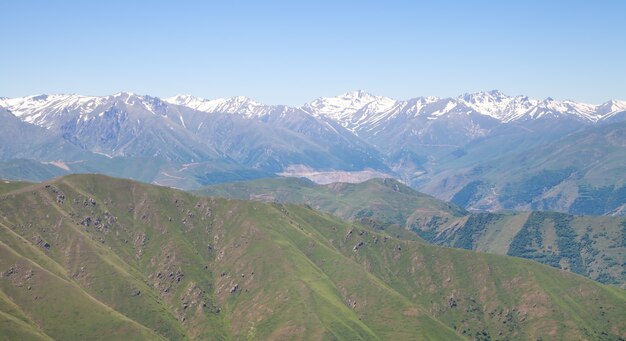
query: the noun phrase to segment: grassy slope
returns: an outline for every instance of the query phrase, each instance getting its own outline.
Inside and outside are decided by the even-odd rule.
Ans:
[[[468,213],[454,205],[449,204],[427,195],[417,192],[397,181],[392,179],[374,179],[355,184],[347,183],[335,183],[327,185],[317,185],[305,179],[287,178],[275,178],[273,179],[262,179],[237,183],[220,184],[203,188],[196,192],[202,195],[220,196],[229,198],[246,199],[285,203],[306,204],[316,209],[336,215],[347,220],[364,219],[408,227],[426,225],[430,223],[444,223],[452,221]]]
[[[468,167],[463,171],[458,171],[464,166],[453,162],[447,166],[448,170],[436,175],[432,181],[421,189],[427,192],[443,193],[437,197],[454,199],[454,194],[468,190],[480,181],[483,185],[464,206],[477,210],[486,205],[493,209],[540,210],[551,210],[576,214],[587,214],[600,215],[610,213],[620,209],[625,203],[626,183],[625,170],[626,150],[625,146],[626,122],[600,125],[524,151],[510,154]],[[472,154],[471,158],[479,158]],[[593,200],[589,200],[590,192]]]
[[[305,204],[348,220],[357,220],[371,226],[388,228],[388,224],[394,224],[416,232],[431,243],[492,253],[530,258],[563,269],[568,269],[602,282],[624,287],[626,283],[626,273],[623,268],[626,263],[626,245],[620,241],[626,240],[626,218],[615,217],[572,216],[538,212],[533,215],[539,218],[540,236],[530,248],[532,252],[518,253],[510,250],[512,244],[528,222],[531,213],[492,213],[470,214],[454,206],[415,191],[393,180],[376,179],[357,184],[340,183],[320,186],[306,180],[291,178],[275,178],[211,186],[199,191],[200,194],[237,198]],[[555,217],[561,217],[566,229],[557,229],[554,224]],[[579,268],[572,267],[577,251],[582,251]]]
[[[391,236],[386,232],[346,223],[307,207],[198,197],[179,191],[100,176],[69,176],[47,184],[38,184],[0,191],[0,312],[0,333],[18,338],[24,335],[62,339],[115,338],[118,332],[126,338],[153,339],[158,335],[170,339],[433,339],[529,337],[610,339],[626,335],[626,293],[622,290],[601,286],[584,278],[520,259],[442,248]]]
[[[626,287],[626,273],[625,269],[626,259],[626,219],[621,217],[604,217],[576,216],[551,212],[521,213],[479,213],[462,219],[456,224],[438,226],[435,233],[420,234],[433,237],[428,240],[436,244],[500,254],[505,254],[532,259],[559,268],[575,272],[606,284],[610,284],[622,287]]]

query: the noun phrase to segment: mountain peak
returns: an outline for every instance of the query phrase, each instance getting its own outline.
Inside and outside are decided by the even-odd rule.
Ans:
[[[182,102],[180,103],[186,102],[191,100],[195,100],[200,99],[190,94],[179,94],[171,97],[165,98],[164,97],[164,101],[171,102]]]
[[[507,122],[515,120],[521,117],[533,107],[538,101],[532,100],[525,96],[520,96],[512,97],[505,94],[499,90],[492,90],[483,92],[467,93],[458,97],[456,100],[480,114],[492,117],[503,122]]]
[[[493,96],[498,97],[507,96],[504,93],[499,90],[495,89],[488,91],[487,93]]]
[[[226,98],[206,99],[187,94],[181,94],[161,100],[154,97],[137,95],[131,92],[121,92],[103,97],[84,96],[76,94],[43,94],[17,98],[0,98],[0,106],[7,108],[27,122],[47,126],[47,116],[68,113],[88,113],[108,101],[120,101],[127,105],[142,104],[149,110],[155,112],[166,103],[188,107],[192,109],[209,113],[221,113],[238,114],[248,118],[261,117],[278,110],[301,109],[317,117],[325,117],[334,121],[351,130],[355,131],[361,127],[379,123],[399,113],[410,114],[413,118],[417,113],[428,116],[436,110],[440,116],[446,116],[448,111],[441,111],[430,104],[442,101],[444,107],[457,108],[454,112],[474,113],[492,117],[504,123],[525,119],[536,119],[542,117],[569,117],[590,122],[597,122],[617,113],[626,111],[626,101],[611,100],[600,105],[591,105],[569,100],[558,101],[548,97],[543,100],[532,99],[526,96],[509,96],[497,89],[463,94],[457,97],[443,99],[431,96],[418,98],[406,101],[398,101],[388,97],[375,95],[360,88],[332,97],[321,97],[299,108],[294,108],[265,105],[245,96],[237,96]]]
[[[137,96],[137,95],[131,92],[118,92],[118,93],[111,95],[111,97],[116,98],[128,98]]]
[[[363,90],[355,90],[333,97],[321,97],[307,104],[302,109],[316,116],[322,116],[327,117],[338,122],[343,126],[351,130],[357,129],[357,125],[363,124],[388,111],[398,103],[397,101],[388,97],[373,95]]]
[[[343,97],[358,98],[370,98],[375,97],[375,96],[365,90],[359,89],[360,90],[355,90],[347,92],[342,95]]]
[[[507,99],[511,97],[496,89],[488,91],[482,91],[470,93],[466,93],[458,97],[459,99],[463,99],[467,101],[472,101],[476,102],[483,101],[502,101]]]
[[[38,95],[34,95],[30,97],[32,100],[39,101],[43,101],[47,100],[48,96],[47,94],[40,94]]]
[[[231,103],[243,104],[256,105],[261,105],[260,103],[248,97],[244,96],[236,96],[228,98],[225,100]]]
[[[597,114],[603,118],[609,118],[620,112],[626,111],[626,101],[615,100],[611,100],[597,106]]]
[[[177,105],[185,106],[192,109],[208,113],[216,113],[239,114],[249,118],[261,116],[267,113],[271,107],[270,106],[266,106],[246,96],[236,96],[228,98],[206,99],[197,97],[190,95],[179,95],[164,99],[165,102]]]

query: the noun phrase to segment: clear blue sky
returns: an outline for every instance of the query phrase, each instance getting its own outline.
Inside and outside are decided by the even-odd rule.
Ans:
[[[626,99],[626,1],[376,1],[155,1],[51,1],[3,0],[0,4],[0,96],[12,97],[43,93],[78,93],[92,95],[108,95],[122,90],[163,97],[185,92],[208,98],[243,95],[271,104],[299,105],[320,96],[327,96],[357,89],[401,99],[424,95],[453,96],[466,92],[499,89],[511,95],[523,94],[539,98],[573,99],[597,104],[611,98]]]

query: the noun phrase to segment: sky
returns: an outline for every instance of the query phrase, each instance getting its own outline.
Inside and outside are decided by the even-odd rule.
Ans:
[[[358,89],[399,99],[430,95],[444,97],[470,92],[498,89],[509,95],[526,95],[536,98],[570,99],[596,104],[612,99],[626,99],[626,1],[529,0],[523,1],[337,1],[62,1],[2,0],[0,6],[0,96],[15,97],[46,93],[77,93],[87,95],[107,95],[124,91],[163,97],[186,94],[209,98],[243,95],[268,104],[300,105],[322,96],[332,96]]]

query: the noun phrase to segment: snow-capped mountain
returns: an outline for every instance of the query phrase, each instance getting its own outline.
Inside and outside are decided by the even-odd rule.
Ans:
[[[187,95],[180,95],[164,99],[123,92],[113,95],[100,97],[76,95],[42,95],[0,100],[0,107],[4,107],[23,121],[57,131],[85,148],[95,148],[98,152],[116,155],[133,154],[133,140],[143,132],[153,134],[147,127],[157,127],[177,142],[170,143],[162,136],[149,138],[168,147],[177,146],[171,153],[184,149],[186,143],[193,145],[193,152],[189,150],[184,159],[196,160],[202,155],[199,151],[207,140],[223,145],[223,153],[231,153],[234,147],[225,145],[228,138],[214,139],[228,129],[231,135],[251,124],[236,118],[267,124],[254,128],[263,130],[282,129],[293,132],[304,138],[351,145],[347,150],[368,150],[367,143],[385,152],[407,148],[411,150],[431,146],[459,147],[478,138],[490,136],[512,123],[537,131],[551,132],[556,125],[564,126],[566,121],[567,129],[560,128],[559,134],[575,131],[585,126],[608,120],[614,121],[626,119],[626,102],[614,100],[600,105],[591,105],[572,101],[538,100],[523,96],[508,96],[497,90],[464,94],[455,98],[419,97],[407,100],[397,100],[359,90],[332,97],[319,98],[298,108],[279,105],[265,105],[243,96],[215,99],[205,99]],[[142,144],[141,156],[150,151],[156,155],[163,155],[163,151]],[[283,133],[273,132],[280,137],[274,143],[288,136]],[[217,127],[215,122],[222,122],[223,127]],[[125,131],[129,136],[119,137]],[[169,153],[168,158],[177,158]]]
[[[373,118],[382,116],[396,105],[399,101],[386,97],[372,95],[362,90],[359,90],[346,93],[335,97],[319,98],[303,106],[302,109],[318,117],[324,117],[332,120],[355,133],[361,125],[372,120]]]
[[[258,118],[266,115],[274,109],[273,106],[264,105],[244,96],[238,96],[230,98],[206,99],[200,98],[190,95],[178,95],[170,98],[165,98],[164,101],[168,103],[187,107],[196,110],[209,113],[218,113],[239,114],[249,118]]]
[[[105,97],[93,97],[71,94],[67,95],[63,94],[58,94],[54,95],[40,95],[17,98],[10,98],[0,100],[0,106],[4,107],[11,111],[14,115],[26,122],[31,123],[48,128],[57,120],[69,112],[75,112],[80,115],[88,113],[93,111],[105,101]]]
[[[602,117],[602,120],[611,120],[615,118],[617,114],[626,112],[626,101],[611,100],[596,107],[596,114]]]
[[[216,152],[187,134],[181,125],[178,113],[167,110],[167,104],[155,97],[135,95],[131,93],[123,92],[109,96],[93,97],[77,95],[39,95],[0,101],[0,105],[5,107],[22,121],[43,127],[82,149],[112,157],[157,157],[166,159],[191,162],[199,160],[214,159],[218,157]]]
[[[175,163],[189,163],[206,162],[218,159],[240,163],[244,167],[249,167],[265,172],[279,172],[290,166],[299,165],[322,170],[361,170],[367,168],[387,170],[376,150],[353,134],[333,122],[320,119],[298,108],[283,106],[266,106],[245,97],[237,97],[226,99],[206,100],[188,96],[176,96],[165,101],[155,97],[138,95],[130,93],[119,93],[111,96],[91,97],[76,95],[43,95],[1,100],[0,105],[25,123],[40,126],[81,149],[110,157],[153,158]]]
[[[539,119],[551,117],[567,117],[590,123],[598,122],[626,110],[626,101],[612,100],[599,105],[592,105],[569,100],[557,101],[550,98],[543,100],[532,99],[526,96],[508,96],[497,90],[464,94],[455,98],[419,97],[407,100],[397,100],[383,96],[377,96],[361,90],[349,92],[333,97],[321,97],[298,108],[265,105],[243,96],[229,98],[205,99],[189,95],[179,95],[161,100],[155,97],[137,95],[123,92],[113,95],[100,97],[71,94],[41,95],[16,98],[0,98],[0,107],[4,107],[26,122],[49,128],[60,117],[72,113],[80,119],[87,119],[84,115],[92,115],[101,106],[116,100],[128,105],[139,105],[150,112],[163,114],[163,109],[166,104],[176,105],[207,113],[219,113],[238,114],[248,118],[259,118],[281,111],[285,114],[296,109],[300,109],[316,117],[331,120],[354,132],[370,129],[385,120],[401,117],[408,118],[422,117],[433,120],[456,114],[476,114],[491,117],[503,123]]]
[[[137,106],[153,114],[163,114],[163,102],[157,98],[148,96],[141,96],[125,92],[121,92],[113,95],[100,97],[71,94],[40,95],[0,100],[0,107],[4,107],[9,110],[16,116],[26,122],[34,124],[49,129],[62,122],[68,121],[69,119],[86,121],[95,119],[97,117],[102,117],[106,111],[116,104],[120,106]]]
[[[522,117],[533,107],[537,105],[540,101],[530,99],[526,96],[517,96],[513,97],[507,96],[497,90],[493,90],[488,92],[481,92],[461,95],[457,98],[459,102],[481,114],[492,117],[500,121],[505,122],[513,121]]]
[[[424,116],[432,120],[452,114],[464,113],[468,114],[473,113],[494,118],[503,123],[552,117],[568,117],[591,123],[597,122],[609,117],[613,114],[626,110],[626,102],[613,100],[600,105],[592,105],[569,100],[561,101],[556,101],[550,98],[543,100],[532,99],[526,96],[508,96],[497,90],[485,92],[469,93],[453,98],[422,97],[401,101],[381,96],[375,96],[363,91],[349,92],[335,97],[319,98],[302,107],[312,114],[329,118],[354,131],[358,131],[364,128],[369,130],[372,125],[379,122],[383,119],[399,116],[411,117]]]
[[[613,100],[596,106],[573,101],[539,100],[523,96],[508,96],[497,90],[464,94],[457,97],[418,97],[402,101],[361,91],[320,98],[299,107],[263,104],[243,96],[219,99],[203,99],[186,94],[164,99],[124,92],[102,97],[69,94],[28,96],[20,98],[0,98],[0,133],[4,138],[0,148],[0,162],[17,158],[49,164],[60,160],[69,171],[97,172],[105,170],[107,174],[127,176],[128,172],[140,180],[191,187],[228,178],[242,172],[252,177],[280,173],[290,169],[301,168],[315,171],[359,171],[371,169],[392,175],[428,192],[427,183],[446,183],[452,191],[457,180],[451,171],[465,167],[469,169],[501,158],[508,153],[522,153],[592,127],[626,120],[626,101]],[[436,185],[429,194],[444,193]],[[150,159],[154,166],[138,167]]]

